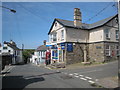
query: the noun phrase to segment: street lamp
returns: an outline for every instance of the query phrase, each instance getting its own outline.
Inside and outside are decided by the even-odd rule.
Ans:
[[[1,7],[9,10],[14,13],[16,13],[16,10],[8,8],[4,6],[0,6]]]

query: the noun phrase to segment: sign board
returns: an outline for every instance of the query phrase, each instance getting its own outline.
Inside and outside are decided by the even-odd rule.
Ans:
[[[65,46],[65,43],[62,43],[59,45],[64,46]]]
[[[57,49],[57,46],[56,45],[52,45],[51,49]]]
[[[65,48],[65,43],[61,43],[60,45],[62,50],[66,49]]]
[[[72,52],[73,50],[73,43],[67,43],[67,50],[68,52]]]

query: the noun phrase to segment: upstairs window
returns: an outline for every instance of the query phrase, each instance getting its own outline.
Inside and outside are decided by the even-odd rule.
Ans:
[[[6,48],[8,47],[3,47],[4,50],[8,49]]]
[[[106,56],[110,56],[111,54],[110,49],[110,45],[106,45],[105,50],[105,54]]]
[[[57,25],[57,21],[55,24],[55,28]]]
[[[57,41],[57,34],[55,32],[53,35],[53,41]]]
[[[116,30],[116,40],[119,40],[119,30]]]
[[[64,40],[64,30],[62,30],[61,33],[61,40]]]
[[[106,39],[108,39],[109,41],[110,37],[110,30],[108,29],[105,30],[105,35]]]

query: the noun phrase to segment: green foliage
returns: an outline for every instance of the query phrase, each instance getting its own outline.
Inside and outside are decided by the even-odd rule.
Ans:
[[[29,58],[30,58],[33,53],[34,55],[34,51],[36,50],[32,49],[24,49],[23,52],[23,56],[25,63],[26,63]]]

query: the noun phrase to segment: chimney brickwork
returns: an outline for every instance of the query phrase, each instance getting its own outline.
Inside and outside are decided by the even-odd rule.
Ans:
[[[74,25],[77,27],[81,27],[82,25],[82,20],[81,13],[79,8],[74,8]]]

